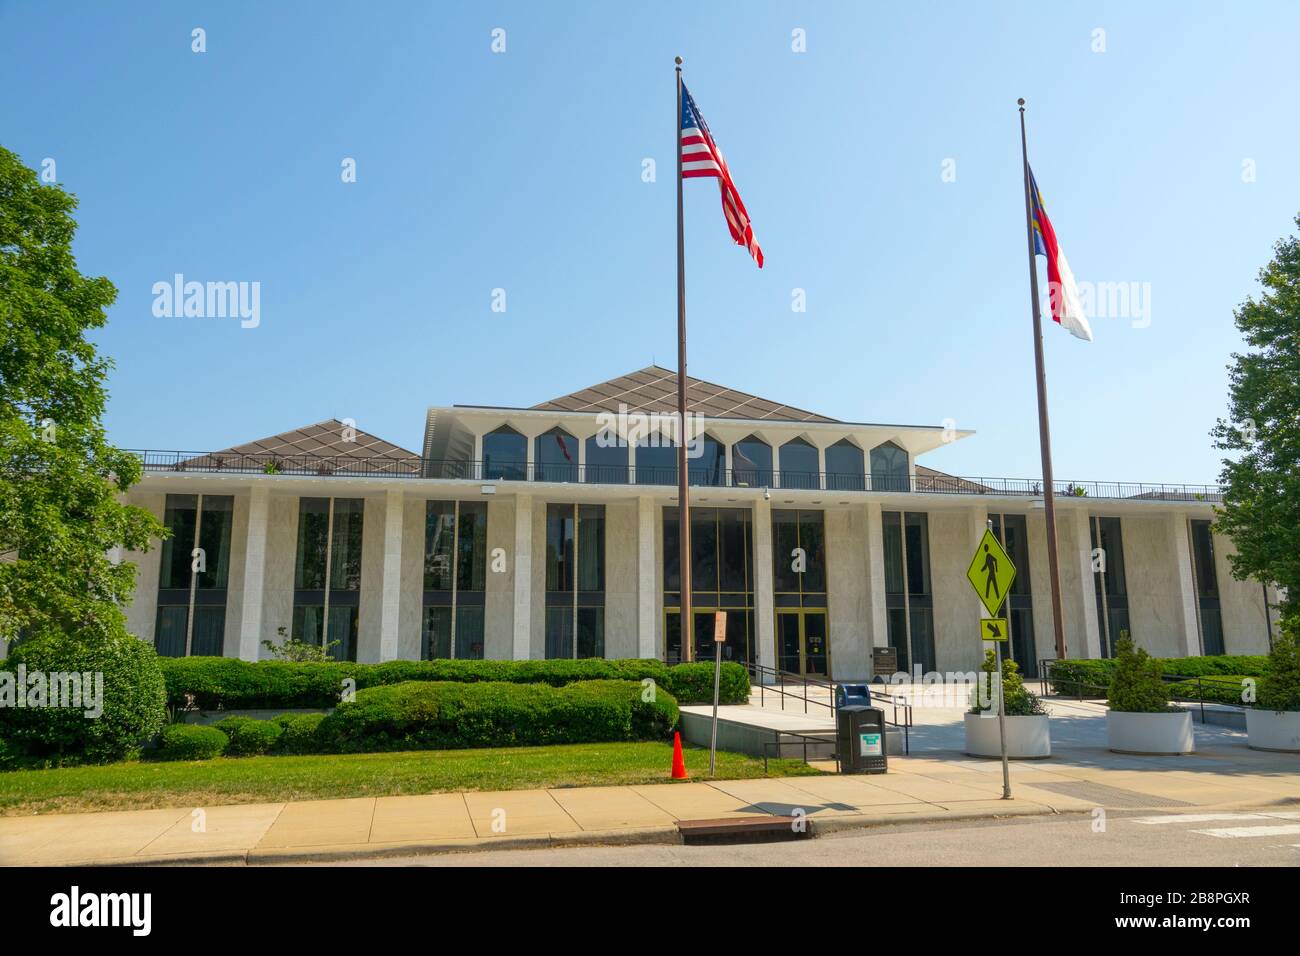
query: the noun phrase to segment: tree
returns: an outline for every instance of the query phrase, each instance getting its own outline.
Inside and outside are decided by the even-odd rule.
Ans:
[[[165,530],[146,510],[123,504],[118,496],[140,479],[140,460],[108,444],[101,421],[106,399],[105,378],[111,364],[85,336],[106,323],[105,309],[115,300],[116,290],[108,278],[82,276],[71,251],[76,199],[57,185],[46,185],[13,153],[0,146],[0,641],[49,634],[75,635],[87,640],[123,634],[126,622],[120,606],[130,600],[134,582],[134,565],[110,561],[109,552],[116,548],[143,550]]]
[[[1292,236],[1277,241],[1273,260],[1258,273],[1264,294],[1257,300],[1249,297],[1235,312],[1235,322],[1251,351],[1231,355],[1229,420],[1219,419],[1212,433],[1216,448],[1236,454],[1224,459],[1220,482],[1224,485],[1222,508],[1217,509],[1215,531],[1232,537],[1238,553],[1229,557],[1234,578],[1241,580],[1251,577],[1286,588],[1282,609],[1284,619],[1293,620],[1300,616],[1300,237]],[[1300,214],[1294,220],[1300,229]]]

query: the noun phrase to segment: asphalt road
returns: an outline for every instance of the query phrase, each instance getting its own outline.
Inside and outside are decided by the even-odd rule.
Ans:
[[[584,847],[443,854],[364,861],[347,865],[400,866],[844,866],[872,865],[909,866],[980,865],[1051,866],[1300,866],[1300,812],[1278,813],[1263,810],[1193,814],[1161,813],[1150,811],[1109,811],[1103,821],[1086,814],[887,826],[841,832],[792,842],[716,846],[653,845],[620,847]]]

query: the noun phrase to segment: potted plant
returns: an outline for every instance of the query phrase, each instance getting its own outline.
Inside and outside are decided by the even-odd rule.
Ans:
[[[1001,682],[995,681],[997,665],[995,651],[988,650],[981,668],[985,675],[983,684],[992,691],[982,696],[980,686],[971,694],[971,708],[964,716],[966,753],[973,756],[1001,757],[1001,733],[998,719],[998,692],[1002,694],[1005,706],[1005,730],[1008,758],[1013,759],[1043,759],[1051,756],[1049,718],[1041,700],[1026,689],[1016,663],[1009,659],[1002,661]]]
[[[1112,752],[1159,755],[1175,755],[1193,752],[1195,748],[1190,712],[1170,705],[1166,686],[1161,677],[1161,665],[1150,657],[1145,650],[1136,647],[1126,631],[1122,631],[1116,646],[1116,663],[1108,693],[1109,709],[1106,716],[1108,747]]]
[[[1246,714],[1249,745],[1252,749],[1300,753],[1300,647],[1297,643],[1296,632],[1300,626],[1294,624],[1275,641],[1270,651],[1268,672],[1260,679],[1256,706],[1247,710]]]

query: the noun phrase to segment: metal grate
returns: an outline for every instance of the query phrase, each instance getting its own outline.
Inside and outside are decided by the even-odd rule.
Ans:
[[[1066,796],[1086,801],[1110,809],[1136,809],[1169,807],[1173,808],[1194,806],[1191,803],[1147,794],[1122,788],[1086,781],[1055,783],[1032,783],[1033,788],[1054,792]]]

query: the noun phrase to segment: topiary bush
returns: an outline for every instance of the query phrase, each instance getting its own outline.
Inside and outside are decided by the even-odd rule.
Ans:
[[[227,736],[214,726],[191,724],[172,724],[164,728],[159,736],[159,744],[152,758],[161,761],[202,760],[216,758],[225,752],[229,742]]]
[[[29,689],[33,675],[41,674],[48,688],[55,673],[90,675],[89,680],[83,680],[83,707],[0,707],[0,734],[20,755],[53,764],[109,762],[137,756],[142,743],[155,735],[166,723],[166,696],[164,680],[157,655],[151,646],[123,631],[84,637],[49,632],[24,640],[14,647],[4,667],[16,676],[20,666],[25,668]],[[102,689],[102,711],[89,717],[86,712],[100,709],[93,701],[96,685]]]
[[[587,680],[642,680],[650,678],[681,702],[708,703],[712,702],[713,663],[680,664],[671,667],[656,659],[598,659],[515,661],[469,660],[396,661],[374,664],[271,661],[247,662],[230,657],[162,658],[169,704],[180,709],[192,693],[196,707],[204,710],[335,707],[347,678],[355,681],[356,690],[411,681],[542,683],[556,687]],[[727,662],[722,668],[721,703],[745,703],[750,689],[747,673],[742,665]]]
[[[267,720],[259,720],[242,716],[232,716],[217,722],[214,726],[228,737],[229,743],[224,753],[229,756],[253,756],[267,753],[272,750],[282,732],[281,724]]]
[[[1160,713],[1178,710],[1169,706],[1167,686],[1161,678],[1162,670],[1160,662],[1150,657],[1144,649],[1138,648],[1125,633],[1117,643],[1114,669],[1107,696],[1110,709],[1118,712],[1139,713]]]
[[[273,752],[277,754],[306,754],[315,752],[321,748],[317,735],[318,729],[325,716],[322,712],[311,714],[282,714],[273,719],[280,726],[281,732],[275,742]]]
[[[1285,633],[1275,639],[1269,657],[1269,672],[1259,682],[1257,703],[1260,708],[1277,712],[1300,711],[1300,647],[1294,633]]]
[[[354,701],[344,703],[321,721],[315,736],[323,751],[345,753],[424,749],[451,749],[661,739],[677,724],[678,703],[659,686],[649,695],[640,683],[628,681],[578,681],[558,688],[543,684],[429,682],[422,680],[359,690]]]

